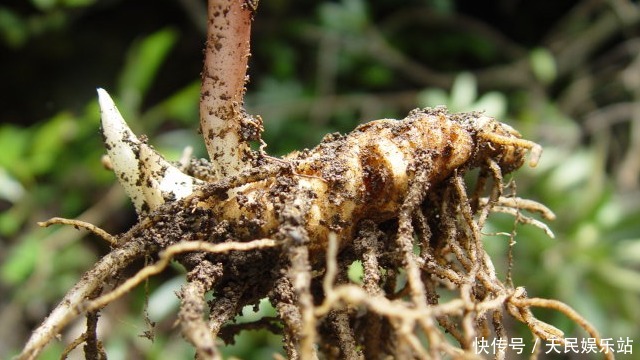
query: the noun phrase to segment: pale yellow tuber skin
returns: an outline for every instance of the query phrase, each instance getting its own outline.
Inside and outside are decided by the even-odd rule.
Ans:
[[[418,166],[427,166],[425,182],[428,187],[433,188],[457,171],[493,160],[507,173],[523,165],[525,149],[539,149],[536,144],[522,139],[514,129],[491,118],[476,113],[451,115],[444,108],[415,110],[404,120],[383,119],[363,124],[346,136],[332,135],[314,149],[289,155],[283,161],[290,162],[293,172],[287,175],[275,176],[228,190],[223,194],[208,196],[204,187],[196,191],[192,198],[197,199],[199,208],[210,210],[216,220],[228,222],[232,233],[242,239],[252,239],[273,236],[281,221],[280,211],[284,204],[283,193],[297,194],[294,206],[304,209],[301,214],[309,241],[309,248],[312,253],[325,250],[329,233],[335,231],[341,244],[351,240],[359,220],[370,219],[379,223],[393,218],[397,215]],[[530,164],[535,165],[533,157]]]

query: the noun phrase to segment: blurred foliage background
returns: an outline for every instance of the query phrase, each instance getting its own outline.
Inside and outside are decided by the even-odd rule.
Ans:
[[[360,122],[386,117],[401,118],[412,108],[444,104],[454,111],[483,110],[520,130],[546,148],[537,169],[521,169],[516,176],[518,195],[540,201],[555,211],[559,220],[549,224],[557,236],[552,240],[537,228],[517,226],[513,282],[526,287],[530,296],[560,299],[575,308],[615,343],[619,339],[633,339],[633,355],[619,355],[630,359],[640,353],[640,41],[640,6],[625,0],[565,0],[557,1],[351,0],[329,1],[262,0],[253,28],[247,108],[265,119],[265,139],[272,155],[314,145],[329,131],[347,132]],[[197,133],[199,85],[206,12],[203,0],[132,1],[112,0],[8,0],[0,4],[0,316],[0,359],[17,353],[32,330],[80,277],[109,247],[98,239],[69,227],[38,228],[35,222],[58,216],[88,220],[112,233],[124,232],[136,221],[135,213],[111,173],[101,166],[102,147],[95,87],[108,89],[134,131],[148,135],[152,144],[170,159],[178,159],[184,147],[191,144],[200,158],[206,153]],[[190,358],[194,352],[182,340],[174,326],[177,303],[174,293],[181,284],[181,270],[176,266],[103,311],[100,325],[110,359]],[[236,338],[236,345],[225,348],[225,355],[251,359],[268,358],[279,345],[277,336],[250,332]],[[486,242],[497,266],[506,274],[508,237],[488,236]],[[565,317],[551,312],[538,315],[575,337],[585,336]],[[496,216],[489,230],[511,232],[514,218]],[[267,302],[257,312],[246,308],[246,318],[273,313]],[[52,344],[42,358],[58,358],[63,344]],[[139,335],[156,331],[153,342]],[[71,331],[82,332],[82,320]]]

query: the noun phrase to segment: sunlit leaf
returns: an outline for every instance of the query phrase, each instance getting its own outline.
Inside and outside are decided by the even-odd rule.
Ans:
[[[449,106],[454,111],[464,111],[470,107],[476,99],[477,95],[477,85],[475,77],[469,73],[461,73],[456,77],[451,90]]]
[[[21,242],[11,249],[4,262],[0,266],[0,276],[5,283],[13,285],[17,284],[25,280],[32,272],[38,257],[38,254],[41,248],[41,245],[38,238],[34,237],[26,237],[21,240]]]
[[[532,70],[535,75],[541,82],[546,84],[550,83],[556,79],[557,73],[557,66],[555,60],[552,53],[548,50],[544,48],[537,48],[530,52],[530,62]]]
[[[593,154],[587,151],[575,152],[571,157],[562,159],[562,166],[557,167],[552,174],[549,180],[549,184],[554,184],[555,191],[561,192],[567,190],[567,189],[587,180],[592,173],[592,169],[594,162]]]
[[[640,271],[627,268],[607,262],[602,264],[598,267],[600,276],[604,278],[610,284],[620,288],[638,293],[640,293]]]
[[[441,105],[445,105],[449,102],[448,95],[445,91],[441,89],[437,89],[433,88],[434,89],[427,89],[422,91],[418,93],[417,98],[417,102],[420,107],[433,107]]]
[[[179,275],[163,283],[163,284],[153,291],[149,298],[147,310],[150,318],[153,321],[162,321],[170,314],[175,313],[178,308],[180,302],[176,294],[176,293],[185,282],[184,275]]]
[[[640,266],[640,239],[632,239],[628,240],[624,240],[616,244],[615,252],[614,250],[615,258],[621,263],[627,263],[634,266]]]
[[[123,106],[131,111],[137,112],[143,97],[146,93],[153,80],[156,78],[158,70],[176,41],[177,39],[177,33],[171,29],[163,29],[151,35],[134,45],[129,51],[126,64],[119,81],[119,93],[121,100],[125,105]]]
[[[0,198],[7,200],[10,202],[15,202],[19,200],[24,194],[25,190],[19,181],[18,181],[7,172],[4,168],[0,166]]]
[[[358,284],[362,284],[363,280],[364,269],[363,266],[362,262],[360,260],[356,260],[349,266],[348,271],[348,277],[351,282]]]
[[[477,111],[486,113],[486,115],[499,119],[503,119],[506,115],[507,107],[507,100],[504,94],[499,92],[489,92],[480,97],[475,103],[468,107],[467,111]]]
[[[65,146],[70,140],[74,138],[77,131],[77,124],[74,118],[67,113],[61,113],[37,128],[29,153],[30,163],[34,173],[38,174],[50,171],[62,152],[66,150]]]
[[[8,170],[8,171],[18,173],[19,176],[26,175],[25,172],[28,171],[23,161],[25,153],[29,145],[29,134],[27,130],[22,129],[8,124],[0,126],[0,144],[2,144],[2,151],[0,151],[0,166]]]

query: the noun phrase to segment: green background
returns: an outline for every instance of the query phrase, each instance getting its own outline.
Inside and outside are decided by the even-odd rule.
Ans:
[[[518,195],[546,203],[559,217],[549,225],[557,236],[552,240],[536,227],[517,226],[513,282],[526,287],[530,296],[560,299],[578,310],[609,339],[632,338],[634,355],[619,355],[622,360],[640,354],[640,70],[640,9],[636,3],[619,0],[547,1],[359,0],[325,1],[262,0],[254,25],[246,105],[250,112],[264,117],[268,150],[273,155],[315,145],[327,132],[347,132],[361,122],[386,117],[403,118],[411,108],[445,104],[453,111],[483,110],[520,130],[524,136],[545,146],[540,166],[517,171]],[[22,347],[30,332],[90,265],[109,250],[98,238],[66,227],[39,228],[35,223],[56,216],[86,219],[112,233],[124,232],[136,221],[135,212],[112,175],[99,162],[104,151],[98,131],[99,117],[95,88],[102,87],[109,91],[135,133],[148,135],[152,144],[170,159],[176,160],[186,145],[194,146],[197,157],[206,155],[197,131],[199,87],[206,7],[203,1],[32,0],[0,3],[0,294],[0,359],[12,356]],[[102,312],[101,329],[110,359],[189,358],[193,353],[174,326],[177,303],[174,292],[182,282],[181,270],[173,267]],[[246,333],[224,354],[249,359],[262,359],[279,350],[279,338],[263,333]],[[505,277],[507,237],[490,236],[485,240],[501,275]],[[575,337],[585,336],[572,322],[557,313],[541,311],[535,314]],[[145,292],[149,293],[148,317],[157,322],[154,342],[138,336],[150,329],[143,317]],[[486,232],[513,230],[513,217],[496,215]],[[57,358],[63,346],[55,342],[41,358]],[[273,313],[267,302],[260,310],[262,315]],[[82,332],[82,321],[70,327]],[[242,322],[259,315],[247,313]]]

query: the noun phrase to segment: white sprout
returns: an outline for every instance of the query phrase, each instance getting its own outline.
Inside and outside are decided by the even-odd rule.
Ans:
[[[111,98],[105,90],[97,88],[102,118],[102,131],[108,156],[119,181],[132,201],[139,214],[145,214],[155,209],[166,201],[178,200],[187,196],[194,191],[194,187],[204,182],[185,174],[176,167],[172,165],[148,145],[139,140],[127,125]]]

